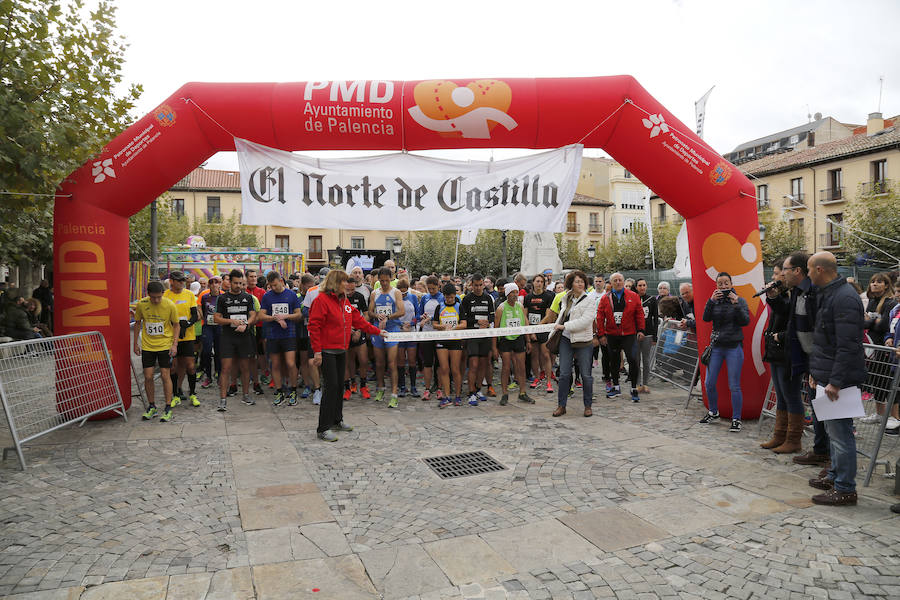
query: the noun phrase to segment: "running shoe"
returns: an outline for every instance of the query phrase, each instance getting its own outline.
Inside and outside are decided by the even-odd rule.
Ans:
[[[426,401],[430,400],[430,390],[426,389],[423,393],[421,399],[422,401]]]
[[[297,394],[296,389],[291,389],[291,390],[288,395],[288,405],[291,406],[295,406],[297,403]]]
[[[709,424],[714,422],[719,419],[719,413],[717,412],[714,413],[709,410],[704,417],[698,422],[701,424]]]
[[[576,380],[575,385],[576,388],[581,389],[583,386],[581,380]]]
[[[481,395],[480,390],[477,394],[477,398],[480,403],[486,402],[488,400],[487,399],[482,393]]]
[[[332,442],[337,442],[338,438],[336,434],[330,430],[326,430],[317,434],[318,439],[325,441]]]
[[[273,400],[273,406],[277,406],[281,405],[284,401],[284,396],[283,391],[279,389],[275,392]]]
[[[496,397],[496,394],[494,389],[492,385],[489,385],[488,388],[488,396],[492,397]]]
[[[356,383],[352,383],[350,389],[352,394],[353,393],[358,393],[359,391],[358,385]]]
[[[218,412],[225,412],[227,409],[227,402],[226,398],[220,398],[219,403],[217,409]]]
[[[207,376],[206,378],[205,376],[201,383],[201,388],[204,389],[208,389],[212,384],[212,383],[211,379]]]
[[[255,399],[246,394],[242,396],[242,402],[247,405],[252,406],[256,404]]]
[[[478,406],[478,398],[476,394],[472,393],[468,398],[467,403],[468,401],[468,405],[473,406]]]
[[[517,401],[531,404],[535,404],[535,400],[526,394],[522,393],[519,397]]]
[[[632,388],[631,393],[631,398],[632,402],[637,403],[639,402],[639,397],[638,392],[636,389]]]
[[[409,392],[409,396],[412,397],[417,397],[420,395],[419,392],[415,386],[414,386],[410,388]]]
[[[349,387],[344,388],[343,396],[343,400],[346,401],[350,399],[351,395],[351,391]]]
[[[179,393],[173,395],[170,406],[172,407],[176,407],[181,404],[181,396],[184,392],[177,392]]]
[[[236,384],[232,384],[228,389],[227,394],[227,396],[235,396],[237,393],[238,389]]]
[[[437,389],[436,394],[436,400],[441,401],[445,398],[441,389]]]
[[[262,388],[259,383],[255,383],[253,386],[253,390],[256,395],[264,395],[264,392]]]
[[[375,402],[382,402],[385,394],[385,390],[383,389],[378,389],[376,392],[374,399]]]
[[[154,406],[150,406],[146,412],[142,416],[142,420],[150,420],[158,415],[158,409]]]
[[[441,409],[451,405],[451,401],[447,398],[444,398],[439,401],[438,406]]]
[[[260,383],[264,384],[264,385],[269,383],[271,379],[270,375],[268,371],[267,372],[260,376]]]
[[[462,406],[462,400],[459,396],[455,396],[453,402],[454,406]]]
[[[407,391],[405,386],[400,386],[398,392],[398,396],[401,397],[406,397],[407,395]]]
[[[617,385],[612,385],[608,390],[606,394],[607,398],[613,398],[621,395],[620,387]]]
[[[514,381],[509,383],[507,387],[507,391],[513,391],[517,389],[518,389],[518,384]]]
[[[741,431],[742,424],[740,419],[732,419],[730,429],[729,427],[729,432],[736,433]]]
[[[396,394],[392,394],[390,399],[388,403],[388,407],[391,408],[397,408],[399,403],[398,397]]]
[[[270,389],[274,389],[275,387],[275,385],[274,380],[270,379],[268,383],[269,390]]]
[[[543,379],[543,377],[538,377],[534,378],[530,385],[530,389],[535,389],[542,383]]]
[[[353,427],[342,421],[332,426],[331,429],[333,431],[337,431],[348,432],[353,431]]]
[[[547,381],[546,392],[547,393],[553,393],[554,391],[551,381]]]
[[[501,406],[506,406],[508,403],[508,394],[503,394],[499,402],[500,407]]]
[[[311,393],[310,387],[306,386],[305,385],[300,395],[301,398],[305,399],[309,397]]]
[[[605,380],[605,385],[607,394],[612,388],[613,386],[611,380]]]
[[[200,402],[196,394],[191,394],[189,397],[192,406],[196,407],[200,407]]]
[[[366,385],[362,385],[360,388],[360,395],[365,399],[369,399],[371,398],[371,394],[368,387]]]
[[[173,412],[171,408],[167,408],[167,409],[159,418],[160,422],[168,422],[172,419],[173,415]]]
[[[312,401],[313,405],[321,405],[322,395],[321,389],[317,388],[314,392],[313,395],[313,399]]]

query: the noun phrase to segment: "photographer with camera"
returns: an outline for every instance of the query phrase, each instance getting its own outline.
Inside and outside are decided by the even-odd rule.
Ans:
[[[706,303],[703,314],[703,320],[713,324],[713,331],[710,339],[711,353],[705,381],[709,410],[699,423],[706,424],[716,421],[719,417],[717,402],[718,396],[716,384],[722,364],[726,364],[729,390],[731,395],[732,417],[730,432],[739,432],[741,428],[742,395],[740,385],[741,370],[744,357],[743,348],[743,328],[750,323],[748,303],[734,292],[731,275],[725,272],[719,272],[716,278],[717,289]]]

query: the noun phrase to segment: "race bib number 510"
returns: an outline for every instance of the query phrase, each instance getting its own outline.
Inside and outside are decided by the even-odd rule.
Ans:
[[[155,323],[147,322],[146,325],[146,332],[148,336],[164,336],[164,323]]]

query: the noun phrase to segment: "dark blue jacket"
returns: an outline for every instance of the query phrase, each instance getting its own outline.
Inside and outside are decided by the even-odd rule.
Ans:
[[[726,299],[719,301],[708,300],[703,313],[703,321],[712,322],[715,339],[714,347],[735,347],[743,342],[743,328],[751,323],[748,304],[743,298],[739,297],[736,304]]]
[[[809,371],[818,385],[826,386],[831,384],[840,389],[860,385],[866,380],[866,370],[863,343],[863,308],[861,300],[855,289],[846,282],[845,278],[839,277],[819,289],[817,295],[816,319],[813,337],[813,348],[809,362]]]

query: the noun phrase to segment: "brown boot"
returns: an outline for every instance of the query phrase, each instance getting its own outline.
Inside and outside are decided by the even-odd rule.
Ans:
[[[773,433],[771,439],[765,442],[760,444],[760,447],[766,449],[771,449],[780,446],[785,442],[788,424],[788,414],[786,410],[776,410],[776,419]]]
[[[799,452],[802,448],[801,440],[805,425],[804,414],[795,414],[789,413],[788,417],[787,434],[784,443],[777,447],[773,448],[773,452],[780,454],[789,453],[794,453]]]

